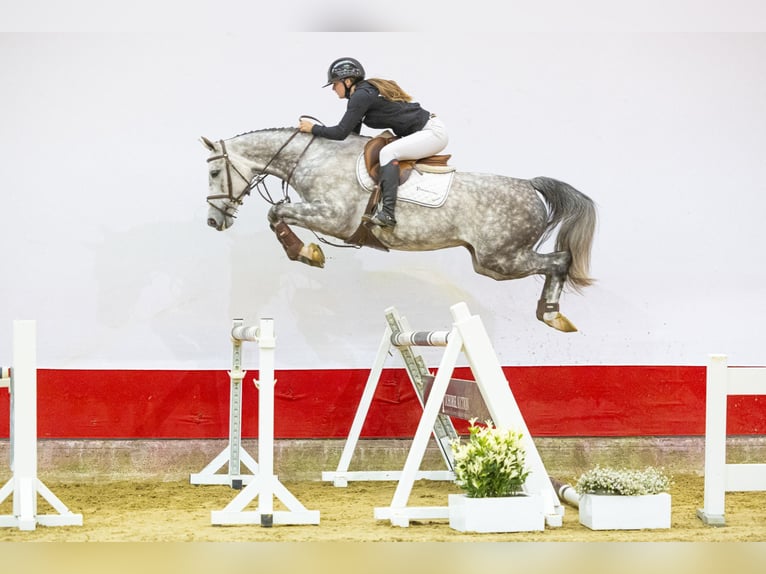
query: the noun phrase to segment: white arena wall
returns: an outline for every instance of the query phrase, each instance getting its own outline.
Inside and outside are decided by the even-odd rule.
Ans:
[[[202,40],[197,35],[123,34],[0,34],[0,112],[3,129],[0,152],[5,184],[0,203],[4,278],[0,283],[0,349],[10,349],[12,319],[38,320],[40,367],[56,369],[221,369],[228,363],[227,330],[232,317],[274,317],[278,338],[278,367],[296,369],[368,368],[383,326],[382,309],[393,304],[418,328],[449,327],[449,306],[462,300],[484,320],[503,365],[703,365],[709,352],[727,352],[733,364],[763,364],[764,270],[760,255],[762,211],[766,202],[766,118],[765,35],[740,33],[572,33],[490,34],[479,43],[470,34],[262,34],[256,44],[247,34],[223,34]],[[563,335],[544,326],[533,317],[542,282],[536,278],[500,283],[474,274],[464,249],[427,253],[391,253],[326,247],[326,269],[314,269],[287,260],[266,224],[266,203],[250,197],[233,229],[220,234],[206,227],[206,153],[197,138],[226,138],[251,129],[295,125],[299,114],[311,114],[330,124],[340,117],[345,105],[322,87],[328,62],[342,54],[358,57],[372,75],[394,78],[449,125],[451,162],[459,169],[529,177],[547,175],[567,181],[597,201],[600,220],[593,253],[593,274],[599,281],[582,295],[564,294],[561,307],[581,331]],[[278,59],[266,48],[279,44]]]
[[[761,221],[766,203],[766,75],[766,35],[710,26],[695,34],[667,28],[631,32],[539,27],[480,35],[475,32],[361,33],[243,32],[231,33],[0,33],[1,216],[0,366],[10,359],[13,319],[36,319],[43,389],[62,380],[88,379],[89,385],[48,397],[47,437],[68,439],[67,459],[50,440],[41,445],[41,465],[70,477],[148,472],[182,476],[217,452],[225,432],[225,395],[203,400],[189,395],[174,427],[154,427],[168,419],[161,408],[141,416],[165,370],[175,382],[161,391],[164,408],[204,371],[215,371],[219,390],[230,363],[230,319],[273,317],[277,336],[276,369],[300,372],[310,402],[300,412],[324,417],[322,400],[339,375],[370,369],[384,326],[383,309],[394,305],[416,329],[449,329],[449,306],[462,301],[484,321],[503,367],[537,369],[571,368],[578,413],[608,411],[618,421],[625,411],[597,400],[599,389],[614,386],[613,395],[631,394],[635,380],[658,393],[681,388],[659,412],[650,408],[655,395],[628,409],[635,418],[695,411],[667,434],[696,436],[633,438],[614,447],[609,440],[618,430],[559,440],[545,400],[527,406],[547,425],[538,445],[554,469],[573,470],[614,455],[702,470],[700,432],[701,401],[701,374],[709,353],[727,353],[731,365],[764,365],[763,327],[766,317]],[[287,259],[266,222],[267,203],[251,196],[232,229],[221,234],[206,227],[207,153],[198,138],[221,139],[255,129],[296,125],[299,114],[310,114],[331,125],[345,108],[323,85],[329,61],[346,54],[362,60],[370,75],[393,78],[449,125],[451,163],[461,170],[491,172],[526,178],[543,175],[564,180],[593,198],[600,214],[591,267],[597,283],[582,294],[564,293],[561,310],[580,328],[576,334],[557,333],[534,318],[543,280],[532,278],[502,283],[474,274],[465,250],[407,254],[325,247],[327,267],[318,270]],[[315,441],[290,429],[278,436],[277,460],[288,477],[306,477],[340,452],[341,440]],[[386,458],[405,452],[399,436],[388,436],[383,428],[365,448]],[[218,414],[204,433],[191,423],[184,441],[165,440],[200,412]],[[332,407],[352,414],[364,376]],[[764,453],[763,436],[734,445],[745,456]],[[745,434],[763,434],[762,421],[744,421]],[[72,430],[54,431],[62,409]],[[109,434],[111,420],[134,429]],[[257,369],[255,351],[245,351],[249,369]],[[599,373],[597,383],[584,390],[591,371]],[[440,352],[422,353],[435,367]],[[295,229],[306,243],[315,239],[308,231]],[[128,380],[128,396],[112,392]],[[653,385],[658,371],[664,387]]]

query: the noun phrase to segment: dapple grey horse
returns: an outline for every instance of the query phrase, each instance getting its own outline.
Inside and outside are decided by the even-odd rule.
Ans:
[[[575,327],[559,310],[559,299],[565,284],[578,291],[592,283],[589,273],[590,255],[596,222],[596,210],[592,200],[566,183],[548,177],[539,177],[527,180],[498,175],[455,171],[452,175],[451,189],[443,204],[436,208],[397,201],[397,226],[390,228],[367,227],[367,232],[378,248],[408,251],[424,251],[463,246],[470,252],[475,272],[499,280],[517,279],[536,274],[546,277],[536,314],[538,319],[560,331],[576,331]],[[230,227],[245,197],[254,189],[271,204],[268,219],[289,257],[321,268],[325,257],[317,244],[304,245],[287,226],[292,224],[351,243],[368,208],[371,193],[361,185],[357,173],[357,166],[369,137],[352,135],[339,142],[298,132],[295,128],[271,128],[254,131],[216,142],[202,137],[202,142],[212,153],[207,159],[209,166],[208,225],[220,231]],[[262,181],[269,174],[282,180],[282,197],[275,202]],[[552,253],[537,253],[536,248],[556,230],[555,249]],[[290,202],[289,191],[291,186],[300,197],[300,202]]]

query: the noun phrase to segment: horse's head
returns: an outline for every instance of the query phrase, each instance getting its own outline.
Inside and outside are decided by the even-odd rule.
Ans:
[[[239,206],[242,205],[244,196],[248,195],[255,184],[251,179],[251,170],[247,167],[244,159],[228,152],[223,139],[216,144],[202,136],[201,141],[212,153],[207,160],[209,167],[209,194],[206,201],[209,205],[207,224],[220,231],[227,229],[232,226]]]

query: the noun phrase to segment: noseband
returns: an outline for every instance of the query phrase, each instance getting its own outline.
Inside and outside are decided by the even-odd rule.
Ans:
[[[207,163],[218,160],[223,159],[225,163],[227,187],[227,193],[210,195],[206,198],[209,205],[220,212],[225,216],[235,218],[238,206],[243,204],[243,197],[250,194],[251,190],[259,184],[265,178],[267,174],[263,173],[258,174],[252,181],[243,175],[239,169],[231,162],[224,141],[220,139],[221,150],[221,154],[209,157]],[[235,196],[233,191],[231,169],[247,184],[239,195]],[[220,199],[228,200],[224,210],[212,202]]]

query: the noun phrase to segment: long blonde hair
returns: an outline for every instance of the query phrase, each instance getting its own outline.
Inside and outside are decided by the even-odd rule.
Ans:
[[[373,78],[365,80],[378,89],[382,97],[387,100],[397,102],[408,102],[412,101],[412,97],[403,90],[395,81],[377,78]]]

